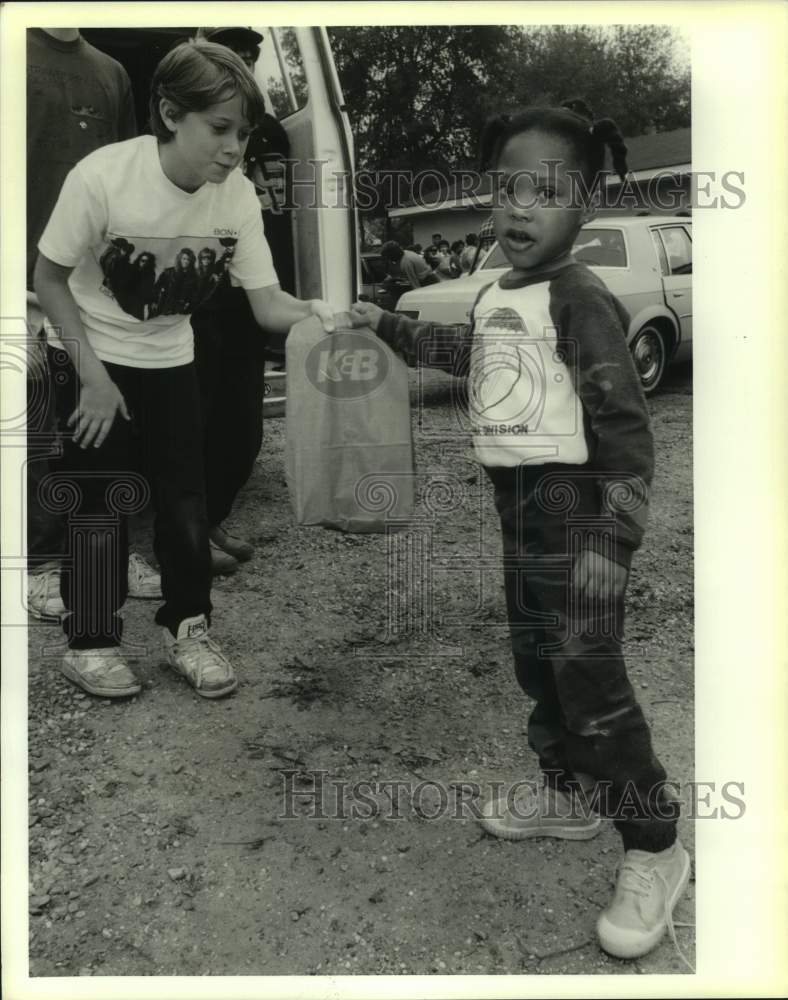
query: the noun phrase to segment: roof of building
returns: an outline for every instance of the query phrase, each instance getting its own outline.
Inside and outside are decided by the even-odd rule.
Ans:
[[[666,132],[649,134],[624,139],[628,148],[627,161],[630,174],[637,180],[637,174],[678,167],[688,170],[691,163],[691,127]],[[400,212],[404,209],[428,211],[447,207],[464,198],[478,199],[489,195],[491,185],[489,176],[481,175],[478,185],[469,190],[466,179],[464,188],[462,180],[430,190],[417,200],[409,200],[398,206],[391,206],[390,211]]]
[[[663,167],[683,165],[691,162],[691,127],[666,132],[650,134],[625,139],[628,150],[627,158],[630,171],[648,170]]]

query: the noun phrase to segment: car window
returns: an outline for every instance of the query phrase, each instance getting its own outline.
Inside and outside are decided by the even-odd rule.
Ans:
[[[692,241],[686,229],[682,226],[661,227],[659,231],[667,255],[669,274],[692,274]]]
[[[267,27],[260,30],[264,37],[260,47],[260,57],[255,67],[255,76],[267,99],[267,104],[277,118],[284,119],[306,105],[308,95],[301,53],[295,31],[287,27]]]
[[[623,232],[619,229],[597,228],[584,229],[579,233],[572,251],[575,260],[594,266],[617,267],[627,267],[627,251]],[[482,265],[482,270],[508,267],[508,261],[499,243],[495,245]]]
[[[597,228],[584,228],[579,233],[572,250],[573,257],[577,261],[591,266],[610,267],[627,267],[627,256],[626,245],[623,232],[619,229]]]
[[[659,260],[661,275],[666,277],[670,272],[666,252],[658,230],[652,229],[651,235],[657,255]]]

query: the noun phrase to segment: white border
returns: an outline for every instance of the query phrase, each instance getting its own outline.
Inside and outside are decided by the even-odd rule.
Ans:
[[[25,690],[23,630],[5,626],[2,713],[3,995],[11,1000],[26,997],[130,998],[406,996],[781,996],[788,992],[786,876],[786,648],[784,625],[786,579],[786,326],[786,79],[784,50],[788,7],[781,3],[541,3],[486,5],[456,2],[449,4],[224,4],[191,12],[182,4],[8,4],[3,7],[0,60],[2,113],[2,277],[0,317],[24,316],[24,100],[24,29],[26,25],[88,26],[199,23],[207,19],[243,24],[473,23],[537,23],[670,23],[691,32],[693,63],[693,168],[744,171],[747,202],[741,210],[695,212],[695,419],[697,776],[706,780],[745,780],[747,813],[738,823],[697,823],[697,972],[696,976],[223,978],[27,979]],[[19,512],[13,509],[14,448],[3,448],[3,553],[18,551]],[[25,624],[15,593],[19,583],[4,570],[3,625]],[[3,417],[16,413],[24,393],[23,379],[4,376]]]

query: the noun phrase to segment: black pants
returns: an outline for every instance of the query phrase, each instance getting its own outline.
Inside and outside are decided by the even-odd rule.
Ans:
[[[42,330],[31,345],[26,384],[27,398],[27,463],[26,467],[27,513],[27,561],[30,571],[47,565],[58,566],[65,550],[65,527],[62,515],[48,509],[41,501],[39,490],[42,481],[56,468],[61,453],[62,443],[58,428],[64,415],[59,414],[56,404],[59,397],[62,409],[67,407],[65,398],[56,396],[57,380],[65,367],[71,367],[66,351],[47,347]]]
[[[191,317],[195,338],[195,358],[198,374],[204,419],[207,511],[210,528],[219,525],[229,516],[238,493],[249,479],[262,444],[265,348],[266,335],[256,323],[244,291],[239,288],[219,288],[209,307],[199,311]]]
[[[676,836],[677,806],[666,792],[666,773],[653,753],[649,729],[627,676],[622,650],[623,624],[623,595],[620,600],[580,601],[572,588],[573,561],[593,535],[598,543],[608,529],[601,520],[596,479],[578,466],[545,465],[486,469],[495,489],[495,500],[502,527],[505,590],[517,681],[535,703],[528,722],[528,742],[537,755],[547,781],[564,788],[588,784],[582,776],[591,776],[595,786],[585,793],[603,815],[613,818],[627,848],[656,852],[671,846]]]
[[[119,645],[123,623],[118,613],[127,596],[128,544],[127,517],[152,501],[154,512],[154,550],[160,566],[164,604],[156,613],[156,622],[175,633],[182,619],[210,613],[211,568],[204,488],[203,447],[198,386],[193,364],[168,369],[147,369],[105,364],[108,374],[122,394],[133,419],[128,421],[118,414],[102,447],[81,449],[65,434],[64,457],[43,487],[47,506],[67,514],[67,554],[61,578],[61,595],[67,610],[63,625],[71,648],[97,648]],[[58,388],[61,414],[69,411],[78,392],[76,372],[70,367],[66,380]]]

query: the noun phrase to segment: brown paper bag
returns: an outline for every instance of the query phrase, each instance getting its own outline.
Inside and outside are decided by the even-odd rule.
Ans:
[[[407,365],[368,328],[352,328],[348,314],[337,314],[337,331],[326,335],[317,316],[294,325],[286,340],[286,477],[296,521],[305,525],[320,525],[350,532],[381,532],[405,527],[414,507],[414,476]]]

